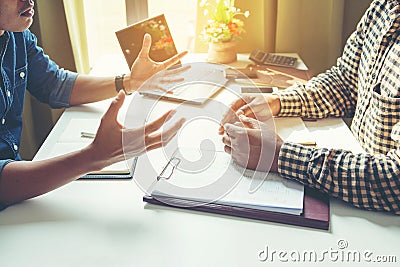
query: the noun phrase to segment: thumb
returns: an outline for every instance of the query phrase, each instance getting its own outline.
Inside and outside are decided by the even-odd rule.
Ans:
[[[113,118],[112,119],[116,120],[118,113],[124,102],[125,98],[125,93],[122,91],[124,90],[120,90],[115,99],[113,100],[104,116],[105,118],[109,119]]]
[[[143,58],[147,58],[149,54],[150,49],[152,41],[151,35],[147,33],[144,36],[143,42],[142,44],[142,48],[139,53],[139,56],[137,57]]]

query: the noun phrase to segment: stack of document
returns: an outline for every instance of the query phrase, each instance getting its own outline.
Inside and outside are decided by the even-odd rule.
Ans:
[[[304,186],[294,181],[283,179],[279,174],[248,170],[239,166],[232,160],[231,156],[223,151],[204,150],[186,147],[180,147],[171,158],[149,191],[151,196],[164,202],[170,199],[188,200],[197,205],[206,205],[212,203],[236,207],[298,215],[303,213]],[[276,118],[275,125],[278,133],[285,141],[310,144],[314,143],[312,137],[306,128],[301,118],[286,118],[282,119]]]
[[[203,151],[185,148],[181,151],[185,156],[185,160],[191,161],[191,169],[200,169],[193,166],[200,157],[212,158],[212,163],[200,172],[191,172],[183,166],[182,162],[175,168],[169,168],[168,173],[163,174],[170,179],[161,179],[156,183],[152,189],[151,196],[157,199],[169,198],[194,201],[199,205],[213,203],[269,211],[300,215],[303,210],[304,186],[296,182],[282,179],[278,174],[270,173],[249,171],[238,166],[232,160],[230,155],[222,151]],[[213,155],[209,157],[204,154]]]

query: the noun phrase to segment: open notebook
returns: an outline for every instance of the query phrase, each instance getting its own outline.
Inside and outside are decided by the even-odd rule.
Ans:
[[[93,140],[92,138],[82,137],[81,132],[92,133],[96,133],[98,127],[101,121],[97,119],[71,119],[67,126],[65,130],[57,141],[48,155],[47,158],[50,158],[66,154],[75,151],[79,150],[85,147],[90,144]],[[132,178],[131,169],[128,165],[126,161],[122,161],[104,168],[102,170],[90,173],[81,178],[113,178],[128,179]]]
[[[222,151],[211,151],[181,147],[170,159],[150,189],[151,196],[159,200],[177,204],[169,200],[176,199],[193,201],[200,205],[210,203],[255,209],[296,215],[300,215],[303,211],[304,186],[296,182],[283,179],[276,173],[267,173],[248,170],[239,166],[232,160],[230,155]],[[275,124],[278,133],[284,140],[299,143],[312,143],[313,139],[300,118],[276,118]],[[204,166],[204,161],[199,159],[210,158],[208,166]]]
[[[158,154],[153,157],[150,162],[165,163],[164,168],[159,168],[158,177],[153,177],[154,180],[143,199],[147,203],[181,209],[246,218],[325,230],[329,229],[330,214],[329,207],[329,199],[327,195],[310,188],[306,188],[296,182],[284,180],[277,174],[270,174],[264,179],[264,173],[249,171],[235,165],[231,160],[230,156],[217,147],[215,151],[200,151],[204,157],[210,154],[215,156],[212,164],[198,172],[190,172],[190,168],[175,159],[175,154],[167,161]],[[277,131],[284,140],[301,143],[313,144],[313,139],[300,118],[276,118],[276,125]],[[199,150],[193,149],[196,147],[180,147],[186,158],[196,162],[199,157]],[[151,179],[142,162],[135,171],[136,178]],[[216,132],[218,129],[207,129],[212,127],[201,127],[206,129],[211,139],[215,139],[210,132]],[[155,208],[158,206],[151,206],[148,208]]]

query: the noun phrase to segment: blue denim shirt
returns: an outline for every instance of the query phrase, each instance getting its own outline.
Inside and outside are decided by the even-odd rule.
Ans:
[[[22,115],[25,92],[27,90],[40,101],[48,104],[54,108],[68,107],[71,93],[77,74],[59,68],[48,56],[44,54],[42,49],[37,46],[37,38],[28,30],[19,33],[5,32],[0,38],[0,66],[1,72],[0,89],[0,176],[5,165],[14,160],[20,160],[19,151],[22,127]]]

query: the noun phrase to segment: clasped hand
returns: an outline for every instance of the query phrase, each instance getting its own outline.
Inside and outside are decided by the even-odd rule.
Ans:
[[[281,138],[276,134],[274,125],[273,116],[279,114],[280,105],[279,96],[269,95],[265,97],[260,95],[247,95],[239,99],[233,103],[221,122],[221,127],[219,133],[223,136],[222,140],[225,145],[225,151],[231,154],[233,159],[240,165],[247,168],[263,171],[278,171],[278,160],[279,152],[283,142]]]

